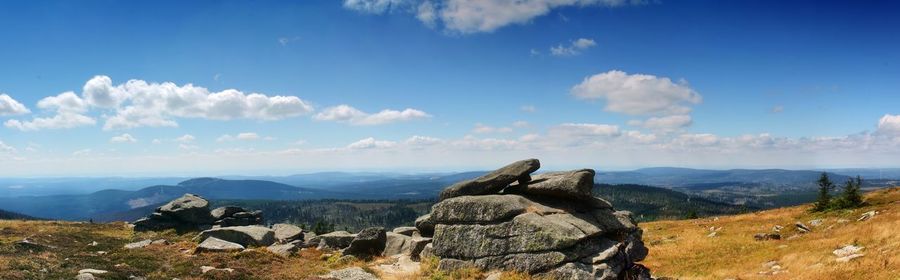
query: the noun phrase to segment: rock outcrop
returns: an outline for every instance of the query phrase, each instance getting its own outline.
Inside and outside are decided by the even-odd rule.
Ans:
[[[235,226],[231,227],[225,227],[215,228],[201,232],[196,238],[199,240],[205,240],[212,237],[239,244],[245,247],[256,246],[268,246],[275,243],[275,231],[269,228],[261,226]]]
[[[531,175],[541,165],[537,160],[531,159],[514,163],[476,179],[455,184],[442,191],[440,202],[432,207],[431,213],[416,220],[416,228],[422,236],[433,238],[429,249],[425,243],[419,251],[440,258],[439,267],[444,270],[471,267],[487,270],[513,270],[556,279],[622,279],[627,276],[631,279],[649,279],[649,271],[637,262],[643,260],[648,252],[642,241],[642,231],[636,224],[630,212],[614,210],[608,202],[592,196],[594,171],[589,169]]]
[[[257,225],[263,222],[262,211],[249,211],[239,207],[233,206],[222,207],[210,210],[208,200],[193,194],[186,194],[181,197],[177,198],[158,208],[151,214],[134,222],[134,231],[159,231],[169,229],[192,231],[210,228],[214,225],[223,227]]]

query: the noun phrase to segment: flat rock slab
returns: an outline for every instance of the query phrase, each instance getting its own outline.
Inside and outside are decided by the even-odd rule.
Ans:
[[[126,244],[124,247],[126,249],[136,249],[145,247],[150,245],[153,241],[149,239],[141,241]]]
[[[290,257],[300,249],[295,243],[290,243],[288,244],[283,244],[273,245],[266,248],[266,250],[274,254],[284,257]]]
[[[570,199],[583,200],[588,200],[593,198],[592,193],[595,171],[590,169],[582,169],[580,170],[557,172],[552,172],[540,174],[533,176],[531,181],[510,186],[510,189],[516,192],[520,192],[532,195],[546,196]]]
[[[289,224],[276,224],[272,226],[273,231],[274,229],[275,238],[278,242],[283,243],[287,243],[294,240],[302,240],[303,232],[301,228],[297,226]]]
[[[481,196],[464,196],[456,197],[444,200],[433,206],[430,218],[431,222],[438,224],[453,224],[457,223],[476,224],[494,223],[498,221],[508,220],[515,216],[525,212],[528,207],[535,203],[519,195],[483,195]]]
[[[344,269],[332,271],[330,273],[320,276],[327,279],[352,280],[379,280],[376,276],[366,271],[359,267],[352,267]]]
[[[275,243],[275,235],[273,230],[262,226],[237,226],[233,227],[226,227],[216,228],[204,231],[198,235],[197,239],[204,240],[210,237],[215,237],[227,241],[240,244],[246,247],[251,246],[268,246]]]
[[[227,241],[213,237],[209,237],[199,244],[195,252],[224,252],[241,251],[245,249],[245,247],[239,244]]]
[[[530,179],[530,174],[540,168],[540,162],[536,159],[529,159],[515,162],[482,176],[475,179],[465,181],[457,183],[446,188],[440,193],[440,200],[444,200],[449,198],[468,195],[476,195],[493,194],[497,193],[508,186],[512,183],[518,181],[522,183],[527,183]]]
[[[416,227],[397,227],[392,230],[393,233],[395,233],[408,236],[413,236],[418,234],[418,231]]]
[[[383,227],[372,227],[364,229],[357,234],[346,249],[342,251],[343,255],[349,255],[364,259],[373,256],[381,255],[385,248],[387,236]]]
[[[345,231],[337,231],[330,233],[319,235],[311,239],[309,243],[316,245],[319,250],[333,250],[342,249],[348,247],[352,241],[355,237],[355,235]]]
[[[545,217],[532,213],[527,213],[515,217],[511,221],[493,225],[461,224],[448,225],[440,224],[436,227],[434,239],[434,254],[438,256],[465,259],[471,259],[506,254],[539,252],[564,249],[574,245],[579,241],[587,237],[584,232],[573,224]]]
[[[157,211],[165,216],[168,216],[180,221],[197,224],[211,224],[214,220],[210,212],[208,200],[193,194],[186,194],[181,197],[171,201],[157,209]]]

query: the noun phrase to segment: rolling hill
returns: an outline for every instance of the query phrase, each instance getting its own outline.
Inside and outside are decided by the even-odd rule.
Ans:
[[[41,219],[37,218],[26,215],[13,212],[7,211],[0,209],[0,220],[39,220]]]

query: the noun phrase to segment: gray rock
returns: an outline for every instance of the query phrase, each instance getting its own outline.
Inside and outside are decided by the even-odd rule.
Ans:
[[[589,200],[593,198],[592,193],[595,171],[590,169],[583,169],[579,170],[560,172],[552,172],[540,174],[533,176],[531,181],[523,184],[517,184],[510,186],[511,190],[517,193],[523,193],[532,195],[547,196],[579,200]]]
[[[345,248],[349,246],[355,236],[345,231],[337,231],[330,233],[319,235],[310,239],[310,245],[315,245],[320,250],[336,250]]]
[[[545,273],[541,273],[537,275],[539,278],[554,279],[581,280],[594,280],[595,278],[593,274],[593,267],[582,263],[568,263],[549,271]]]
[[[811,231],[811,229],[807,226],[801,222],[797,222],[796,221],[795,226],[800,233],[806,233]]]
[[[372,227],[364,229],[357,234],[351,242],[349,246],[342,251],[342,255],[350,255],[355,256],[361,259],[365,259],[373,256],[377,256],[382,254],[385,248],[386,242],[386,233],[383,227]]]
[[[289,243],[287,244],[282,244],[272,245],[266,248],[266,250],[274,254],[284,257],[290,257],[299,250],[299,248],[296,243]]]
[[[241,251],[245,249],[245,247],[237,243],[227,241],[217,238],[213,237],[209,237],[199,244],[195,251],[199,253],[202,252],[220,252]]]
[[[530,174],[540,168],[540,162],[536,159],[529,159],[515,162],[494,171],[490,173],[474,179],[457,183],[446,188],[440,193],[440,200],[443,200],[454,197],[468,195],[476,195],[493,194],[497,193],[508,186],[512,183],[518,181],[522,183],[530,181]]]
[[[418,235],[418,230],[414,227],[397,227],[392,230],[393,233],[402,234],[402,235],[411,236]]]
[[[575,245],[579,241],[588,236],[581,230],[572,224],[545,217],[532,213],[527,213],[515,217],[513,220],[494,225],[460,224],[447,225],[441,224],[437,225],[434,237],[434,243],[435,256],[466,259],[479,258],[493,255],[538,252],[562,249]]]
[[[91,274],[95,275],[100,274],[105,274],[109,272],[105,270],[93,269],[82,269],[78,271],[78,274]]]
[[[464,196],[449,198],[438,203],[433,206],[430,218],[431,222],[438,224],[452,224],[457,223],[476,224],[493,223],[500,221],[508,220],[517,215],[525,212],[528,207],[534,203],[524,197],[517,195],[485,195],[481,196]]]
[[[124,246],[125,249],[136,249],[145,247],[150,245],[153,241],[149,239],[145,240],[132,243],[129,243],[125,245]]]
[[[93,280],[97,279],[91,274],[87,273],[81,273],[77,275],[76,275],[75,279],[78,280]]]
[[[167,245],[170,243],[167,240],[163,239],[159,239],[151,242],[151,245]]]
[[[237,226],[233,227],[222,227],[203,231],[195,238],[199,240],[204,240],[210,237],[215,237],[219,239],[240,244],[246,247],[253,246],[269,246],[275,242],[274,231],[268,228],[260,226]]]
[[[352,267],[339,270],[332,271],[327,274],[320,276],[327,279],[352,280],[379,280],[376,276],[372,274],[367,272],[359,267]]]
[[[433,257],[435,257],[434,252],[433,242],[428,242],[423,248],[419,254],[419,259],[425,259]]]
[[[557,251],[539,253],[530,253],[510,254],[498,256],[492,256],[478,259],[474,261],[474,266],[485,271],[494,270],[511,270],[529,273],[535,273],[552,269],[562,264],[566,259],[566,255]]]
[[[441,258],[438,264],[438,269],[444,271],[451,271],[470,268],[475,268],[475,264],[471,261],[466,261],[457,259],[449,258]]]
[[[432,241],[432,238],[420,237],[413,237],[411,241],[410,249],[408,255],[412,261],[419,261],[424,251],[428,248],[433,248],[429,247]]]
[[[178,222],[170,220],[167,220],[167,218],[154,218],[152,216],[139,219],[132,223],[134,226],[134,230],[139,232],[144,231],[160,231],[162,230],[176,228],[180,226]]]
[[[431,219],[431,214],[427,214],[417,218],[415,221],[415,226],[418,231],[422,236],[427,237],[431,237],[433,234],[435,225]]]
[[[303,233],[301,228],[294,225],[288,224],[276,224],[271,227],[274,231],[276,240],[281,243],[287,243],[291,241],[298,240],[303,240]]]
[[[392,232],[386,232],[386,241],[383,253],[384,256],[391,256],[403,254],[409,255],[412,247],[412,237]]]
[[[232,217],[235,213],[244,212],[247,210],[237,206],[222,206],[224,207],[219,207],[210,211],[212,216],[215,220],[219,220],[228,217]]]
[[[181,197],[171,201],[168,203],[158,208],[157,211],[163,215],[172,217],[176,220],[189,223],[198,224],[212,224],[214,220],[210,212],[208,201],[198,196],[191,194],[186,194]]]

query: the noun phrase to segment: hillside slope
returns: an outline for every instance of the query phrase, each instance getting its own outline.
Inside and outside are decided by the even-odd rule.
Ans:
[[[650,250],[649,257],[643,262],[658,276],[668,276],[683,280],[698,279],[900,279],[900,187],[872,192],[867,195],[868,206],[856,210],[838,211],[821,214],[808,213],[808,205],[764,211],[740,215],[691,220],[649,222],[640,224],[644,231],[644,239]],[[847,262],[838,262],[832,251],[849,244],[862,246],[864,256]],[[780,240],[756,241],[753,236],[758,233],[772,233],[775,225],[785,226],[780,233],[784,237]],[[813,229],[810,233],[800,234],[793,224],[799,221]],[[878,211],[877,215],[865,221],[857,221],[861,214],[869,211]],[[812,226],[810,220],[822,219],[821,226]]]
[[[21,214],[14,212],[7,211],[0,209],[0,219],[11,220],[36,220],[38,219],[27,215]]]

